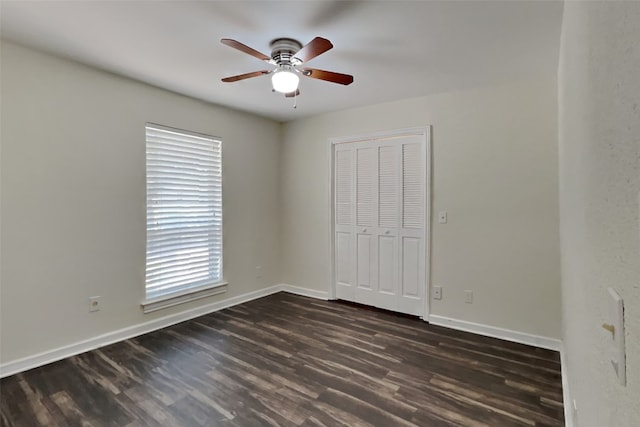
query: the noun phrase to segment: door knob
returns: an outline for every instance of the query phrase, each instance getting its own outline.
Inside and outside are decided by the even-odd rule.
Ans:
[[[387,230],[386,229],[385,234],[389,234],[390,232],[391,231]]]
[[[367,230],[368,229],[364,228],[362,230],[363,233],[367,232]]]

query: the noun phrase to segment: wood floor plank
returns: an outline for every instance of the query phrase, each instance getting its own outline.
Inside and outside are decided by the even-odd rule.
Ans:
[[[350,303],[321,301],[284,293],[278,293],[0,380],[0,427],[73,426],[182,427],[199,426],[247,427],[258,426],[326,427],[397,426],[454,427],[563,426],[563,408],[559,353],[431,325],[416,318]]]

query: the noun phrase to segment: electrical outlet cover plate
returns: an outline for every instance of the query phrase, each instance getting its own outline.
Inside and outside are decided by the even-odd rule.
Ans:
[[[98,296],[94,296],[89,298],[89,312],[93,312],[100,311],[100,297]]]
[[[466,290],[464,291],[465,295],[465,303],[472,304],[473,302],[473,291],[471,290]]]

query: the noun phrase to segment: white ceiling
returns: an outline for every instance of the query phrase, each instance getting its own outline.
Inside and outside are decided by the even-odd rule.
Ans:
[[[491,84],[540,72],[556,72],[563,4],[559,1],[370,1],[0,1],[0,25],[2,38],[59,55],[193,97],[283,121],[358,106]],[[282,37],[294,38],[305,44],[317,36],[328,38],[334,45],[333,49],[310,61],[308,66],[355,75],[354,84],[344,86],[302,77],[297,109],[293,109],[293,100],[272,92],[269,77],[264,76],[233,83],[221,83],[222,77],[263,69],[267,65],[255,58],[221,44],[220,38],[233,38],[269,56],[269,41]]]

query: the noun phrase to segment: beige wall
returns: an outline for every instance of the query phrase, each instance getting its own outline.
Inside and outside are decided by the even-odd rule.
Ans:
[[[282,278],[285,283],[322,291],[329,290],[329,160],[328,138],[408,127],[433,125],[433,212],[448,210],[448,224],[442,225],[432,220],[431,284],[443,286],[443,300],[431,302],[432,314],[553,338],[560,337],[557,129],[557,96],[555,75],[544,75],[505,85],[419,98],[332,113],[288,123],[284,128],[281,180],[283,227],[283,257]],[[472,305],[464,303],[464,289],[474,290],[475,299]]]
[[[560,191],[563,315],[563,334],[570,398],[566,404],[577,401],[577,423],[582,427],[630,427],[640,425],[640,227],[639,223],[640,175],[640,2],[565,2],[559,77]],[[625,300],[627,360],[627,387],[619,386],[609,359],[611,335],[599,326],[608,320],[607,287],[615,288]]]
[[[216,301],[282,282],[320,292],[329,290],[328,138],[416,126],[433,125],[433,212],[448,210],[449,224],[433,223],[431,282],[444,287],[443,301],[432,301],[432,314],[554,338],[559,337],[559,262],[558,247],[556,81],[554,76],[536,76],[509,84],[414,99],[333,113],[281,125],[274,122],[204,103],[4,42],[2,46],[1,215],[1,363],[5,363]],[[223,137],[224,147],[225,276],[231,283],[227,294],[146,315],[141,314],[139,303],[143,296],[145,223],[144,123],[148,121]],[[103,310],[89,315],[87,297],[101,295]],[[463,303],[465,288],[475,291],[474,305]],[[263,279],[255,279],[256,265],[263,265]]]
[[[278,283],[280,277],[278,184],[281,126],[276,122],[214,106],[3,42],[1,53],[1,149],[2,235],[0,333],[0,360],[4,363],[181,311]],[[148,121],[218,136],[223,138],[224,232],[224,276],[230,283],[227,294],[146,315],[142,314],[139,304],[143,297],[145,254],[145,153],[144,124]],[[102,311],[88,314],[88,296],[101,295]],[[255,265],[263,266],[263,279],[256,279]]]
[[[4,363],[281,282],[325,292],[329,286],[328,138],[433,124],[433,212],[449,211],[449,224],[432,223],[431,284],[444,286],[443,301],[431,301],[432,314],[550,337],[560,337],[558,214],[557,116],[559,112],[563,338],[570,398],[577,400],[579,426],[634,426],[640,418],[640,217],[640,49],[640,2],[569,2],[565,3],[557,109],[555,76],[539,76],[505,85],[407,100],[328,114],[285,124],[283,134],[278,123],[194,100],[3,42],[1,48],[1,130],[0,363]],[[140,313],[144,279],[144,123],[149,121],[221,136],[224,142],[225,276],[231,283],[227,294],[146,315]],[[609,338],[599,325],[607,320],[606,289],[611,285],[626,299],[627,387],[619,386],[607,359]],[[87,297],[101,295],[103,310],[89,315]],[[474,305],[463,304],[464,289],[475,290]],[[263,265],[263,279],[255,279],[254,266]]]

